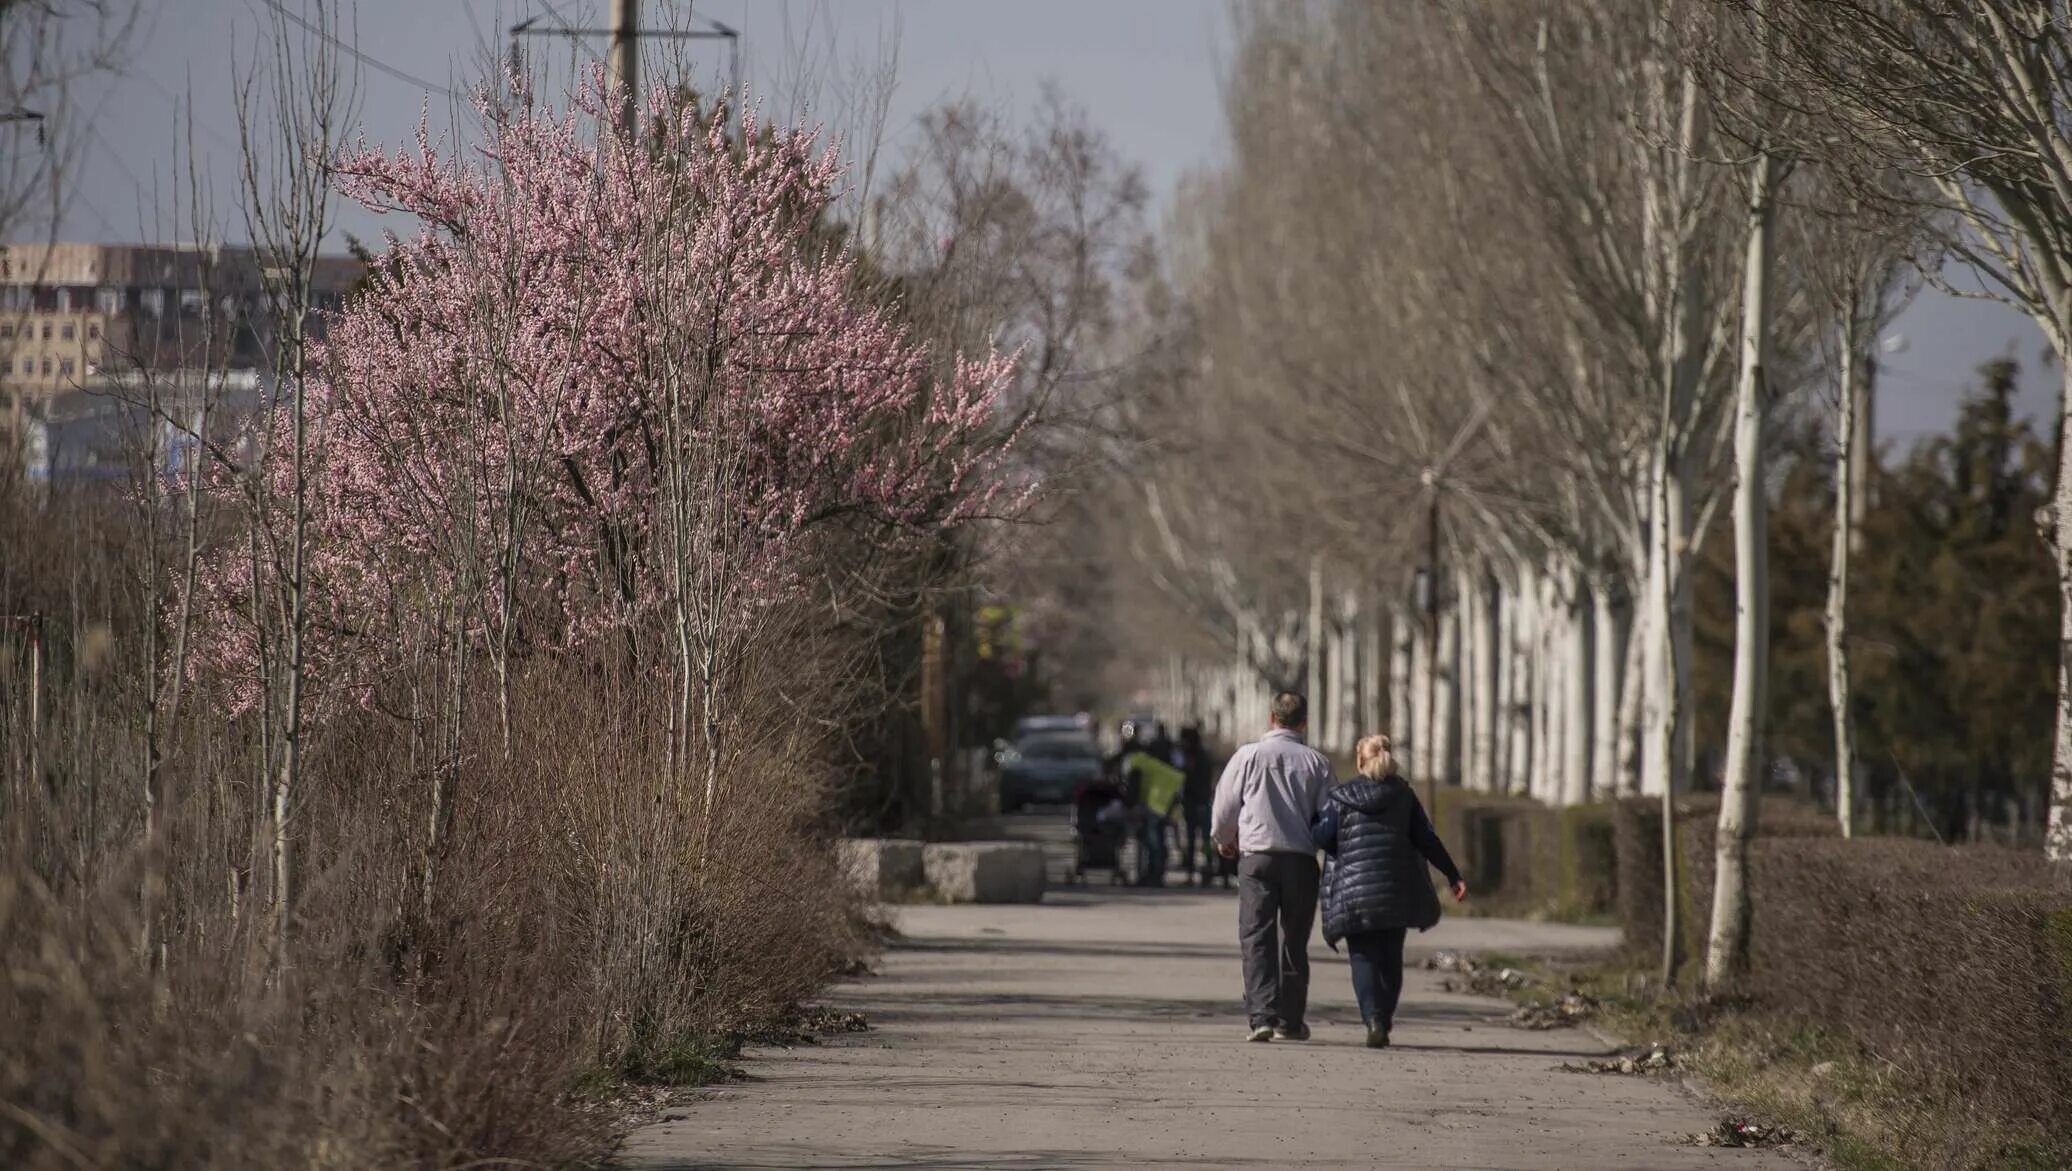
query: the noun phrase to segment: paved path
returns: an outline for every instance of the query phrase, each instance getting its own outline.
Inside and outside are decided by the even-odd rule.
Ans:
[[[1495,1002],[1440,992],[1436,975],[1412,968],[1391,1051],[1364,1050],[1345,962],[1316,943],[1312,1043],[1242,1044],[1234,897],[1224,893],[1095,889],[1057,891],[1040,907],[903,907],[896,916],[905,940],[885,956],[880,976],[830,991],[829,1004],[868,1012],[872,1031],[794,1050],[753,1053],[750,1082],[716,1091],[632,1136],[623,1165],[653,1171],[701,1168],[1643,1168],[1781,1168],[1795,1165],[1777,1153],[1693,1148],[1672,1139],[1710,1126],[1717,1116],[1674,1088],[1651,1080],[1559,1073],[1559,1062],[1605,1051],[1587,1031],[1513,1031]],[[1440,947],[1518,951],[1605,946],[1607,930],[1453,918],[1412,942],[1413,961]]]

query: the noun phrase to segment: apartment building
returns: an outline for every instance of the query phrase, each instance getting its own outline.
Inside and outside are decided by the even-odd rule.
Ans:
[[[28,420],[62,393],[94,390],[108,379],[146,371],[257,370],[268,364],[270,316],[260,311],[263,292],[260,254],[247,247],[57,243],[0,246],[0,451],[19,453]],[[363,271],[358,260],[338,255],[318,259],[312,296],[320,317],[311,328],[321,332],[323,312],[336,309]]]

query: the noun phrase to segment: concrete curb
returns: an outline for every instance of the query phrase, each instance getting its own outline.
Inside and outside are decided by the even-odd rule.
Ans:
[[[993,840],[991,842],[931,843],[922,850],[922,863],[926,881],[942,899],[950,903],[1025,904],[1041,902],[1045,887],[1046,853],[1041,844]]]

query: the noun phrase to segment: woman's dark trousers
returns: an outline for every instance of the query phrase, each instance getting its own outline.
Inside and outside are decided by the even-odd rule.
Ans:
[[[1355,992],[1363,1020],[1369,1028],[1387,1032],[1391,1027],[1403,984],[1403,955],[1407,929],[1396,928],[1372,932],[1348,935],[1345,940]]]

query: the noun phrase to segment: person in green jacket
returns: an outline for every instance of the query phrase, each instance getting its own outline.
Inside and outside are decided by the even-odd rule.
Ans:
[[[1163,886],[1168,860],[1167,838],[1172,828],[1174,811],[1180,800],[1185,780],[1185,773],[1155,751],[1155,745],[1135,748],[1124,755],[1122,767],[1128,790],[1136,794],[1139,818],[1139,865],[1138,886]]]

